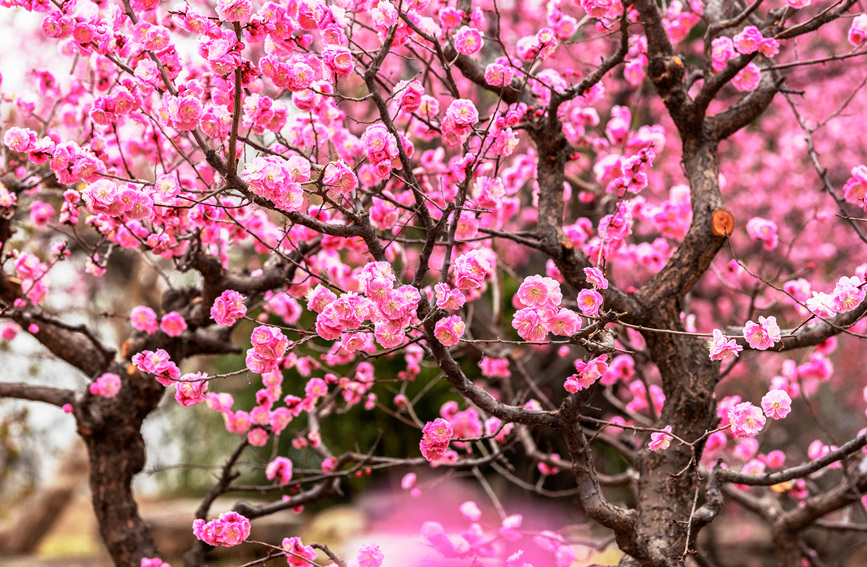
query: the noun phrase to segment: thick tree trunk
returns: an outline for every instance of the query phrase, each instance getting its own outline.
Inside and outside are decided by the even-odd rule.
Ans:
[[[99,525],[100,533],[116,567],[140,567],[142,557],[158,557],[159,553],[147,525],[139,515],[132,489],[133,478],[143,469],[146,457],[144,440],[141,434],[141,426],[144,419],[157,405],[165,389],[155,381],[136,375],[128,380],[131,387],[122,389],[118,397],[111,400],[92,398],[82,408],[76,408],[79,432],[88,449],[90,468],[89,480],[94,511]]]

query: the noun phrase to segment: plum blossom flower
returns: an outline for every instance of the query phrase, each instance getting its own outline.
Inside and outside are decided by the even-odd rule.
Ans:
[[[544,341],[547,336],[548,331],[539,310],[531,308],[519,309],[515,314],[512,322],[512,326],[521,338],[527,341],[537,342]]]
[[[439,320],[436,324],[434,333],[438,341],[445,346],[452,346],[458,343],[465,330],[465,324],[458,315],[454,315]]]
[[[285,457],[277,457],[268,464],[266,468],[266,477],[270,480],[276,480],[280,486],[290,483],[293,473],[293,464],[291,460]]]
[[[235,512],[227,512],[222,514],[216,519],[206,522],[202,519],[196,519],[193,523],[193,532],[196,538],[210,545],[231,547],[239,544],[246,540],[250,533],[250,523],[247,518]]]
[[[744,327],[744,336],[751,348],[762,350],[766,350],[781,339],[780,330],[773,316],[767,318],[760,316],[758,325],[752,321],[748,321]]]
[[[245,298],[239,292],[232,290],[226,290],[216,299],[210,311],[211,319],[217,322],[218,325],[229,326],[233,325],[237,320],[246,314],[246,307],[244,303]]]
[[[742,69],[737,74],[732,80],[732,85],[741,92],[754,91],[759,85],[761,81],[761,69],[754,63],[750,62]]]
[[[748,402],[743,402],[729,409],[728,416],[731,423],[731,432],[734,437],[738,439],[743,439],[755,437],[761,431],[765,424],[766,419],[761,409]]]
[[[471,251],[455,259],[453,266],[456,287],[462,290],[467,290],[481,287],[485,278],[492,268],[491,264],[484,256],[481,250],[471,250]]]
[[[468,26],[463,26],[455,32],[454,39],[455,50],[464,55],[472,55],[480,51],[483,46],[483,41],[481,33],[479,31]]]
[[[205,394],[208,388],[207,374],[199,372],[184,375],[175,383],[176,389],[175,399],[182,406],[187,407],[201,403],[205,400]]]
[[[355,560],[350,562],[350,567],[381,567],[385,557],[378,545],[372,544],[364,544],[359,550]]]
[[[188,328],[185,320],[180,314],[175,311],[172,311],[163,316],[160,323],[160,329],[167,335],[171,337],[177,337],[184,333],[182,332]]]
[[[579,308],[585,316],[597,316],[600,308],[603,302],[603,297],[597,290],[584,289],[579,292],[577,299]]]
[[[130,322],[132,327],[137,330],[152,334],[156,332],[159,328],[156,313],[149,307],[139,305],[132,309],[130,315]]]
[[[838,312],[847,312],[854,309],[865,299],[865,291],[862,286],[862,281],[856,276],[851,277],[841,277],[836,285],[832,296],[834,300],[834,306]]]
[[[670,435],[660,432],[653,432],[651,435],[651,439],[648,445],[651,451],[658,451],[667,449],[670,445],[672,438]],[[664,426],[664,431],[671,432],[672,430],[671,425]]]
[[[309,567],[316,558],[316,551],[310,546],[303,545],[299,537],[285,538],[282,542],[282,548],[286,557],[287,562],[290,567]]]
[[[712,333],[713,339],[709,342],[710,354],[710,360],[722,360],[730,356],[736,357],[743,349],[734,339],[728,340],[726,338],[719,329],[714,329]]]
[[[88,386],[91,394],[108,398],[114,398],[120,390],[121,386],[121,381],[119,375],[112,373],[104,373]]]
[[[777,420],[785,418],[791,412],[791,399],[786,391],[778,389],[772,389],[762,398],[761,405],[766,416]]]
[[[601,269],[594,267],[584,268],[584,272],[588,283],[599,289],[603,290],[608,289],[608,282]]]
[[[438,418],[433,421],[427,423],[423,429],[423,437],[420,443],[420,447],[422,454],[428,461],[433,462],[440,460],[444,457],[454,432],[452,425],[446,419]]]
[[[592,359],[585,363],[581,360],[575,360],[575,366],[577,373],[569,377],[564,384],[564,388],[571,393],[575,393],[581,390],[588,388],[603,376],[608,371],[607,359],[607,355],[602,355]]]
[[[807,308],[815,315],[822,318],[830,318],[837,314],[837,310],[833,296],[820,292],[813,291],[811,298],[807,299],[806,304]]]

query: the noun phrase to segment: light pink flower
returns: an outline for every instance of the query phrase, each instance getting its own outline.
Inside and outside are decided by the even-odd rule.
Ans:
[[[603,376],[608,371],[607,359],[607,355],[602,355],[592,359],[585,363],[581,359],[574,362],[577,373],[569,377],[564,384],[564,388],[571,393],[573,393],[588,388]]]
[[[755,63],[749,62],[732,80],[732,85],[737,89],[743,92],[753,91],[758,87],[761,81],[761,69]]]
[[[512,326],[521,338],[527,341],[536,342],[544,341],[547,337],[548,331],[538,310],[531,308],[519,309],[515,314],[512,322]]]
[[[729,419],[731,423],[731,432],[734,437],[738,439],[743,439],[755,437],[762,429],[765,424],[766,419],[761,409],[748,402],[743,402],[735,406],[729,410]]]
[[[201,403],[205,400],[205,394],[208,388],[208,381],[206,380],[207,374],[199,372],[192,374],[187,374],[183,376],[175,383],[176,389],[175,399],[182,406],[187,407]]]
[[[668,448],[672,439],[671,436],[661,432],[653,432],[651,435],[651,439],[648,445],[650,450],[655,451],[664,450]],[[672,430],[671,425],[664,426],[664,431],[671,432]]]
[[[783,390],[775,389],[770,391],[762,398],[761,405],[766,416],[777,420],[785,418],[791,412],[791,397]]]
[[[862,283],[858,277],[855,276],[851,277],[841,277],[836,285],[832,296],[834,301],[834,306],[838,312],[847,312],[854,309],[865,299],[865,289],[861,287]]]
[[[453,265],[453,270],[456,287],[462,290],[467,290],[481,287],[485,278],[491,269],[491,265],[480,250],[473,250],[456,258]]]
[[[737,344],[735,339],[727,340],[719,329],[713,329],[713,339],[709,343],[711,360],[722,360],[730,356],[737,357],[739,352],[744,348]]]
[[[825,318],[830,318],[837,314],[837,310],[833,296],[820,292],[813,291],[811,298],[807,299],[806,304],[807,308],[818,317]]]

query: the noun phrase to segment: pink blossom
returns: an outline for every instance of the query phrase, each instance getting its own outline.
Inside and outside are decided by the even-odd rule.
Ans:
[[[361,546],[356,557],[355,561],[351,563],[351,567],[381,567],[384,560],[384,555],[378,546],[374,544],[366,544]]]
[[[667,449],[670,445],[672,438],[670,435],[660,432],[653,432],[651,435],[651,440],[648,445],[651,451],[658,451]],[[672,431],[671,425],[668,425],[663,428],[667,433]]]
[[[553,307],[559,305],[562,299],[559,283],[551,278],[534,275],[525,279],[521,284],[516,294],[519,301],[526,307]]]
[[[513,72],[510,66],[494,63],[487,65],[484,76],[487,84],[493,86],[497,87],[510,85],[512,80]]]
[[[468,290],[481,287],[485,278],[492,268],[491,264],[484,256],[481,250],[471,250],[471,251],[456,258],[453,264],[453,271],[456,287],[462,290]]]
[[[812,0],[786,0],[789,6],[795,9],[800,9],[809,6]]]
[[[859,278],[855,276],[851,277],[841,277],[836,285],[832,296],[834,301],[834,306],[837,311],[841,313],[850,311],[856,308],[865,298],[865,291]]]
[[[848,179],[843,188],[844,199],[848,202],[857,204],[859,203],[863,204],[864,200],[867,195],[867,165],[861,164],[851,169],[850,172],[851,177]]]
[[[411,81],[399,81],[393,90],[396,94],[395,99],[402,112],[410,113],[415,112],[420,108],[423,95],[424,95],[424,88],[421,82],[416,79]]]
[[[506,378],[510,377],[509,363],[508,359],[500,358],[492,358],[487,356],[483,356],[479,363],[481,370],[483,376],[495,378]]]
[[[857,47],[861,45],[867,37],[867,13],[862,13],[854,18],[848,33],[848,39],[851,44]]]
[[[759,85],[761,81],[761,69],[754,63],[750,62],[743,69],[742,68],[732,80],[731,84],[740,91],[745,92],[755,90]]]
[[[736,357],[743,349],[734,339],[728,340],[726,338],[719,329],[714,329],[712,333],[713,337],[709,343],[711,360],[722,360],[731,356]]]
[[[763,410],[766,416],[777,420],[785,418],[791,412],[791,398],[784,390],[774,389],[768,392],[762,399],[761,404]]]
[[[158,558],[142,558],[141,560],[140,567],[171,567],[170,564],[164,562]]]
[[[29,129],[17,127],[11,127],[4,133],[4,142],[7,147],[14,152],[29,152],[34,146],[37,140],[36,133]]]
[[[291,460],[285,457],[277,457],[268,464],[266,468],[266,477],[270,480],[274,480],[276,479],[279,485],[286,485],[291,481],[293,473],[293,464]]]
[[[226,290],[215,300],[210,312],[211,317],[218,325],[231,326],[240,318],[246,314],[246,307],[244,303],[245,298],[239,292],[232,290]]]
[[[144,306],[136,306],[131,310],[130,317],[131,326],[135,329],[141,331],[151,334],[155,333],[159,328],[156,314],[151,308]]]
[[[536,342],[544,341],[547,337],[548,331],[540,314],[539,310],[532,308],[519,309],[515,314],[512,322],[512,326],[521,338],[527,341]]]
[[[428,422],[423,429],[423,436],[420,443],[420,447],[422,454],[428,461],[433,462],[443,458],[454,433],[451,423],[441,418],[437,418],[432,422]]]
[[[765,424],[766,419],[761,409],[748,402],[743,402],[730,409],[728,414],[731,425],[731,431],[733,436],[738,439],[743,439],[755,437],[761,431]]]
[[[807,299],[806,304],[807,308],[818,317],[823,318],[830,318],[837,314],[837,310],[833,296],[820,292],[813,291],[811,298]]]
[[[777,325],[775,317],[772,316],[767,318],[759,316],[759,325],[749,320],[744,327],[744,336],[751,348],[762,350],[766,350],[781,339],[779,326]]]
[[[437,306],[444,309],[453,310],[458,309],[464,305],[466,301],[465,295],[459,289],[451,289],[446,283],[439,283],[435,286],[436,300]]]
[[[585,316],[597,316],[602,305],[603,301],[602,295],[594,289],[582,289],[577,296],[578,307]]]
[[[282,542],[282,548],[286,557],[287,562],[290,567],[310,567],[311,563],[316,560],[316,552],[312,547],[303,545],[300,538],[295,537],[284,538]]]
[[[734,36],[733,41],[735,49],[740,53],[745,54],[753,53],[757,51],[763,38],[761,33],[756,26],[746,26],[740,33]]]
[[[463,26],[455,32],[454,39],[455,50],[464,55],[472,55],[480,51],[484,43],[481,34],[478,30],[471,28],[467,26]]]
[[[466,326],[459,316],[453,315],[450,317],[446,317],[438,321],[434,330],[434,334],[439,342],[446,346],[450,346],[458,344],[458,340],[463,336]]]
[[[120,390],[121,386],[121,381],[119,375],[112,373],[104,373],[88,386],[91,394],[108,398],[114,398]]]
[[[172,311],[163,316],[160,323],[160,329],[167,335],[171,337],[178,337],[188,328],[185,319],[180,314],[175,311]]]
[[[608,369],[607,360],[607,355],[601,355],[590,360],[586,363],[580,360],[575,360],[575,366],[577,373],[569,377],[564,384],[564,388],[571,393],[577,392],[590,387],[606,373]]]
[[[575,312],[566,308],[558,310],[554,315],[543,319],[543,325],[548,331],[556,335],[563,336],[572,336],[580,330],[581,326],[581,317]]]
[[[179,380],[175,382],[176,390],[175,399],[182,406],[187,407],[201,403],[205,400],[205,394],[208,388],[207,374],[200,372],[182,375]]]
[[[246,22],[249,18],[252,12],[252,5],[250,0],[217,0],[216,11],[222,20],[229,22]]]
[[[588,283],[599,289],[603,290],[608,289],[608,282],[601,269],[594,267],[584,268],[584,272]]]
[[[737,55],[731,38],[723,36],[714,39],[712,42],[711,54],[713,71],[718,72],[725,68],[729,60],[733,58]]]
[[[473,522],[477,522],[480,518],[482,513],[477,504],[473,501],[467,501],[460,505],[459,509],[463,517],[468,521]]]
[[[248,519],[235,512],[227,512],[220,515],[218,519],[207,522],[201,519],[196,519],[193,523],[193,532],[196,538],[210,545],[231,547],[241,543],[249,537],[250,529],[250,523]]]
[[[749,219],[746,229],[751,238],[762,241],[765,249],[770,250],[776,248],[778,242],[777,231],[777,227],[774,221],[756,217]]]

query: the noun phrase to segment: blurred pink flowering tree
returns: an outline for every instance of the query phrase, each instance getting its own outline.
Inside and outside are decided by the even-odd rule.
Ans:
[[[865,382],[858,354],[865,330],[867,151],[864,64],[867,18],[855,0],[682,1],[622,0],[541,1],[235,0],[168,5],[157,0],[3,0],[4,7],[42,14],[42,28],[26,41],[69,59],[71,74],[34,70],[32,91],[5,88],[0,210],[2,339],[11,341],[23,330],[88,379],[79,390],[12,380],[0,383],[0,396],[47,402],[71,412],[89,451],[93,500],[103,536],[117,566],[163,565],[148,528],[138,514],[130,483],[146,462],[141,426],[168,391],[183,407],[205,403],[239,439],[192,525],[200,542],[184,557],[187,566],[202,565],[210,545],[242,545],[257,517],[337,497],[347,477],[388,468],[474,471],[479,480],[498,475],[539,497],[569,494],[586,519],[617,540],[625,565],[712,564],[714,553],[697,539],[703,530],[742,508],[766,523],[781,566],[836,553],[832,535],[863,527]],[[458,539],[432,517],[417,529],[439,555],[466,563],[524,565],[524,550],[536,546],[559,566],[574,560],[573,543],[553,526],[531,538],[517,514],[490,521],[472,501],[459,510],[470,526]],[[414,427],[419,451],[388,455],[377,445],[346,452],[320,428],[355,407]],[[70,321],[60,301],[114,293],[131,263],[160,279],[161,300],[123,304],[119,339],[96,320]],[[209,518],[214,498],[235,492],[238,473],[254,466],[266,473],[271,504],[239,503],[231,513]],[[317,546],[292,537],[273,549],[291,565],[308,565]],[[384,556],[374,542],[353,558],[328,557],[338,565],[379,566]],[[436,413],[423,405],[429,384],[447,382],[453,397]],[[255,447],[276,446],[279,436],[292,438],[292,449],[255,465]],[[235,353],[236,369],[216,376],[206,357]]]

